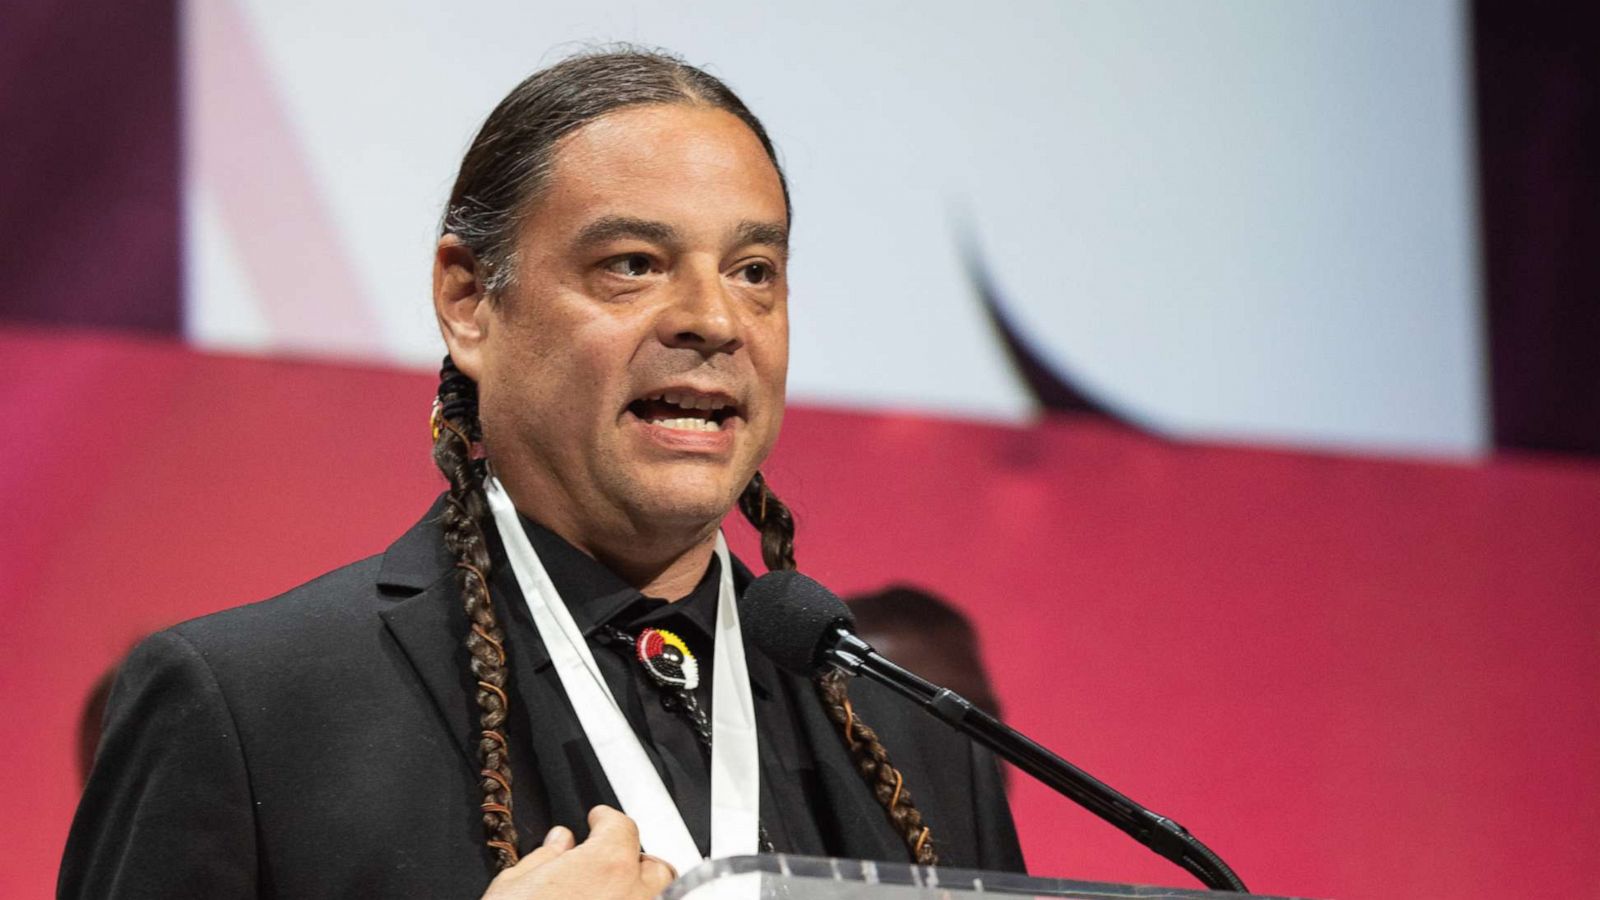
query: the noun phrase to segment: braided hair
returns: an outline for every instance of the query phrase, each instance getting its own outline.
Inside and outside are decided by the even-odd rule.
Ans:
[[[629,106],[670,103],[708,106],[733,114],[753,131],[777,172],[789,211],[789,190],[774,147],[761,123],[724,82],[665,53],[625,48],[579,55],[535,73],[512,90],[488,116],[464,157],[440,226],[440,236],[455,235],[472,253],[480,268],[483,291],[491,303],[512,283],[515,267],[513,249],[522,215],[549,178],[559,139],[601,116]],[[518,861],[512,802],[512,774],[504,725],[509,714],[506,690],[508,652],[489,589],[491,563],[485,536],[489,513],[483,486],[487,464],[475,453],[482,435],[477,412],[477,385],[445,357],[435,408],[433,459],[449,483],[442,523],[446,545],[454,559],[469,628],[464,638],[476,691],[482,821],[486,844],[503,870]],[[830,717],[838,726],[858,769],[907,845],[911,860],[928,866],[937,862],[929,830],[877,735],[854,714],[842,675],[819,677],[816,688]],[[794,518],[757,471],[738,499],[742,513],[761,535],[763,560],[769,570],[794,568]]]
[[[834,671],[816,678],[816,687],[829,716],[839,727],[859,772],[869,785],[907,846],[913,861],[925,865],[937,865],[937,854],[931,840],[931,832],[905,786],[903,776],[890,762],[887,751],[873,730],[856,715],[847,692],[847,678],[842,672]],[[789,509],[768,486],[759,470],[741,494],[739,505],[741,512],[761,536],[763,562],[770,571],[794,569],[794,518]]]
[[[483,484],[486,471],[485,461],[474,456],[474,447],[482,437],[477,414],[477,384],[458,370],[448,355],[443,362],[433,421],[434,438],[433,459],[450,484],[441,520],[446,546],[453,555],[469,626],[465,639],[471,672],[475,680],[479,721],[478,748],[482,819],[487,846],[494,851],[500,869],[516,864],[519,857],[513,820],[509,748],[504,726],[510,708],[505,688],[508,675],[505,638],[492,602],[488,579],[491,561],[485,536],[488,506]]]

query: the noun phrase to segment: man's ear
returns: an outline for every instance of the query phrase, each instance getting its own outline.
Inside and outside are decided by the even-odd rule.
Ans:
[[[491,302],[484,285],[484,271],[472,251],[455,234],[446,234],[440,240],[436,248],[433,270],[433,294],[436,317],[449,352],[457,368],[475,381],[479,380],[482,369],[482,356],[487,320],[480,307]]]

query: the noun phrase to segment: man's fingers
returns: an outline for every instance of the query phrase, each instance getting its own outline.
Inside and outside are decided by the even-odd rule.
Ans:
[[[600,806],[589,811],[590,836],[578,846],[571,830],[557,825],[547,833],[543,843],[513,866],[496,876],[484,897],[508,900],[512,898],[590,896],[655,898],[678,876],[671,865],[660,858],[641,853],[637,827],[631,818],[612,808]]]
[[[594,807],[590,812],[588,818],[590,833],[585,843],[586,847],[591,845],[597,850],[603,850],[610,854],[633,856],[640,852],[640,840],[637,827],[633,820],[623,813],[610,807],[602,805]]]
[[[575,839],[573,833],[563,826],[558,825],[549,830],[541,846],[524,856],[512,867],[503,874],[513,878],[536,869],[558,857],[575,846]]]
[[[637,825],[630,817],[610,807],[598,806],[591,810],[589,817],[590,835],[579,851],[592,849],[598,859],[606,860],[605,865],[612,871],[629,880],[635,880],[644,896],[653,897],[663,891],[677,876],[675,869],[663,859],[642,852]]]
[[[672,866],[662,859],[645,853],[640,859],[640,881],[649,891],[652,896],[661,892],[677,877],[677,873]]]
[[[521,869],[525,867],[529,869],[536,868],[557,858],[569,850],[573,849],[576,843],[573,833],[564,826],[558,825],[550,829],[541,845],[521,860],[515,868]]]
[[[576,844],[575,836],[570,829],[557,824],[548,831],[540,849],[551,848],[561,852],[572,849]]]

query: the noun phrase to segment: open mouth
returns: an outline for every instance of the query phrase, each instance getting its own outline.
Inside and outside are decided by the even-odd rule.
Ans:
[[[738,406],[733,400],[724,395],[685,390],[670,390],[651,394],[631,402],[627,408],[634,416],[650,424],[675,431],[715,432],[723,430],[725,424],[740,416]]]

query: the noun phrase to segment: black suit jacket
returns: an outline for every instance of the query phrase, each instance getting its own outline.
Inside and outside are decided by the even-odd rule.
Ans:
[[[319,897],[380,896],[479,897],[495,872],[483,840],[472,733],[477,716],[460,636],[467,630],[455,578],[435,518],[438,506],[380,556],[354,563],[271,600],[196,619],[149,637],[124,663],[109,706],[99,754],[68,839],[57,892],[64,897]],[[851,688],[857,712],[878,730],[934,832],[943,865],[1021,870],[1022,862],[1002,785],[988,753],[870,683]],[[807,685],[751,649],[752,679],[787,683],[812,764],[821,807],[811,812],[843,856],[905,862],[908,852],[852,763],[837,731]],[[588,744],[539,746],[538,718],[571,711],[525,705],[513,695],[512,752],[516,809],[538,804],[548,819],[583,828],[587,798],[616,803]],[[581,783],[584,789],[539,795],[535,785]],[[540,842],[522,817],[519,842],[528,849]],[[787,748],[762,746],[787,766],[795,754]],[[514,678],[527,689],[512,649]],[[736,564],[741,590],[751,574]],[[772,714],[757,694],[757,716]]]

